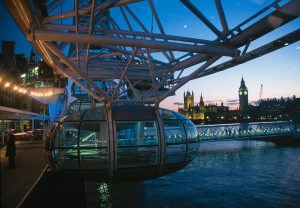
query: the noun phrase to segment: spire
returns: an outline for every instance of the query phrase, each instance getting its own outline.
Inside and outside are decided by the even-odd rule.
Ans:
[[[199,107],[204,107],[203,96],[202,97],[202,93],[201,91],[200,101],[199,105],[201,106]]]
[[[247,88],[245,84],[245,82],[243,78],[243,75],[242,78],[240,88]]]

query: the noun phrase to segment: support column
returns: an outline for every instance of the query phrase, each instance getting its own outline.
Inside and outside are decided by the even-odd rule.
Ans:
[[[110,179],[110,181],[113,176],[115,167],[116,167],[116,163],[115,159],[116,157],[117,151],[115,143],[114,132],[114,128],[112,114],[112,104],[113,103],[109,102],[105,104],[107,116],[108,128],[109,139],[108,152],[108,157],[109,161],[108,166],[108,174]]]
[[[163,122],[160,116],[159,111],[159,104],[156,104],[155,107],[155,113],[156,115],[159,132],[159,149],[158,172],[158,176],[162,175],[165,165],[165,154],[166,150],[165,135],[164,131]]]
[[[96,102],[94,98],[92,98],[92,106],[90,107],[95,108],[96,106]]]

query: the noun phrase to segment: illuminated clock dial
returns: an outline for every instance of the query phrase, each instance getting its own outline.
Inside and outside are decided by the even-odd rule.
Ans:
[[[242,91],[240,91],[239,94],[242,95]]]
[[[244,94],[247,95],[247,91],[244,91]]]

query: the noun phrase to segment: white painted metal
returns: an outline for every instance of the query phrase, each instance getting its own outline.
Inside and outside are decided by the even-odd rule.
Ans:
[[[233,28],[229,28],[226,17],[226,12],[221,5],[226,1],[214,0],[220,23],[220,28],[206,16],[198,5],[194,5],[190,0],[174,0],[186,6],[186,10],[194,15],[216,35],[208,40],[203,38],[185,37],[175,34],[169,34],[160,18],[160,13],[156,7],[160,2],[133,0],[74,0],[74,9],[67,11],[58,11],[60,6],[67,4],[66,0],[51,1],[42,9],[49,14],[44,14],[38,4],[34,4],[28,0],[4,0],[22,30],[43,58],[56,72],[68,77],[84,90],[97,101],[116,102],[148,103],[157,104],[163,100],[189,81],[195,79],[215,73],[245,62],[285,46],[280,43],[285,41],[289,44],[299,40],[299,28],[295,28],[295,31],[277,40],[271,40],[249,52],[248,48],[252,41],[299,17],[300,5],[298,0],[285,1],[281,0],[275,0],[271,3]],[[153,22],[158,27],[158,31],[154,32],[147,29],[146,23],[138,17],[135,5],[149,8],[152,14]],[[94,84],[94,80],[111,83],[103,89]],[[125,24],[121,24],[111,14],[112,10],[119,13],[118,18],[122,17]],[[224,56],[231,58],[212,67],[212,63]],[[272,21],[274,17],[278,20],[275,26]],[[66,19],[72,19],[71,23],[67,23]],[[124,101],[124,94],[128,95]],[[196,65],[201,67],[190,68]]]

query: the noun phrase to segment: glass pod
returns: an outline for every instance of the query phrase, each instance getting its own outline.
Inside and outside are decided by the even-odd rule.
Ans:
[[[150,106],[136,105],[115,105],[111,111],[111,119],[105,106],[87,109],[79,112],[73,113],[60,121],[53,132],[49,152],[49,156],[50,164],[54,170],[99,181],[124,181],[139,180],[158,177],[175,171],[185,166],[193,159],[199,148],[199,137],[195,126],[190,120],[180,114],[164,109],[160,109],[157,113],[154,108]]]

